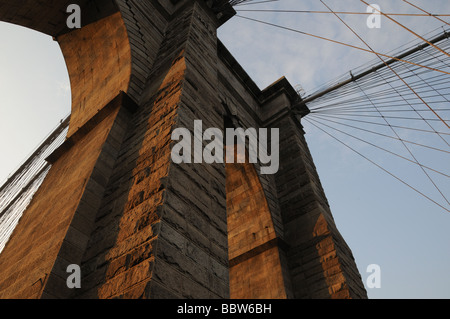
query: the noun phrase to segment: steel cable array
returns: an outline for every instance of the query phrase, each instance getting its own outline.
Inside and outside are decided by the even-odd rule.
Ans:
[[[440,17],[450,16],[448,13],[434,14],[405,0],[401,0],[407,5],[421,11],[421,13],[387,13],[380,11],[378,13],[412,34],[417,38],[395,51],[388,53],[375,52],[339,15],[370,14],[366,12],[344,12],[334,11],[322,0],[316,0],[328,10],[324,11],[314,10],[294,10],[248,9],[253,3],[242,4],[236,9],[239,18],[287,31],[372,53],[377,58],[372,62],[326,83],[304,98],[305,103],[312,112],[303,119],[309,129],[316,128],[381,169],[408,187],[449,213],[450,206],[448,190],[449,183],[450,125],[450,45],[448,23]],[[315,34],[247,16],[240,16],[244,12],[327,14],[333,15],[355,35],[365,45],[360,47]],[[354,143],[371,147],[412,165],[419,169],[415,174],[423,174],[436,192],[440,199],[425,193],[388,169],[354,147]],[[420,35],[396,20],[395,16],[424,16],[443,22],[443,26],[426,35]],[[360,0],[364,5],[369,5],[366,1]],[[424,164],[428,161],[434,164]]]
[[[442,163],[449,163],[450,146],[449,141],[450,132],[448,129],[450,109],[450,77],[445,74],[438,74],[431,70],[397,61],[388,67],[382,68],[338,88],[327,94],[311,100],[307,103],[312,113],[305,119],[310,124],[328,133],[339,140],[336,134],[346,135],[401,158],[418,166],[439,193],[443,203],[426,195],[399,177],[402,182],[448,212],[450,205],[447,195],[435,181],[429,172],[433,172],[445,177],[444,184],[448,185],[449,174],[448,170],[449,166],[436,169],[422,163],[429,157],[441,157]],[[409,61],[450,71],[450,60],[448,56],[429,46],[407,57]],[[393,145],[398,152],[391,151],[379,145],[386,145],[385,141],[379,140],[375,143],[371,142],[371,134],[398,141],[399,145]],[[437,43],[442,49],[450,53],[450,40],[446,37]],[[399,156],[398,147],[408,150],[406,156]],[[368,133],[362,138],[355,136],[357,132]],[[426,149],[427,153],[417,149],[417,147]],[[415,154],[421,154],[421,162]],[[415,145],[414,150],[408,145]]]

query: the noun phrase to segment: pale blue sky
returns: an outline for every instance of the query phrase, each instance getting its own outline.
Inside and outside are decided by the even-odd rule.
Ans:
[[[450,214],[442,210],[312,127],[305,124],[307,138],[337,225],[352,250],[364,281],[367,277],[366,266],[379,263],[382,273],[381,289],[367,289],[370,298],[450,298],[450,292],[450,249]],[[0,23],[0,146],[3,151],[0,160],[0,183],[13,171],[70,110],[70,86],[65,64],[57,43],[43,34],[5,23]],[[219,37],[260,87],[264,88],[282,76],[286,76],[293,86],[301,84],[308,93],[318,86],[372,60],[374,56],[356,50],[237,18],[233,18],[219,30]],[[239,14],[275,23],[360,46],[363,46],[334,16],[326,15],[240,12]],[[384,18],[381,29],[367,29],[365,16],[345,16],[345,20],[379,52],[387,52],[411,41],[415,37]],[[319,1],[282,0],[277,3],[239,8],[315,10],[326,10]],[[421,35],[426,34],[443,24],[429,17],[403,17],[397,19]],[[374,157],[400,174],[404,173],[427,191],[434,191],[425,185],[419,173],[404,171],[402,162],[393,160],[386,155],[372,153]],[[450,13],[449,0],[410,0],[433,13]],[[366,7],[358,0],[327,0],[327,4],[339,11],[365,11]],[[383,11],[419,13],[400,0],[371,1],[380,5]],[[448,180],[443,180],[443,189],[450,195]],[[450,170],[445,161],[443,169]]]

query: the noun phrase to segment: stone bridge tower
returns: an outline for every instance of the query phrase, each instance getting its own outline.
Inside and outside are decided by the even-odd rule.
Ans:
[[[216,29],[236,13],[226,0],[74,0],[64,1],[0,0],[0,20],[24,26],[52,36],[59,44],[66,61],[72,87],[72,110],[67,140],[48,159],[52,167],[21,219],[0,257],[0,298],[366,298],[366,293],[350,250],[337,230],[304,137],[300,119],[308,110],[287,80],[283,78],[261,91],[217,38]],[[280,129],[280,168],[275,175],[261,175],[257,164],[176,164],[171,161],[172,131],[179,126],[193,130],[194,120],[202,120],[204,127],[224,128],[231,126]],[[66,8],[74,2],[81,7],[82,29],[68,29]],[[70,289],[66,286],[67,267],[72,264],[81,265],[82,288]]]

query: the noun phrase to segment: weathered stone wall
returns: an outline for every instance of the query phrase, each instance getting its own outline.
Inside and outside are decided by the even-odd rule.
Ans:
[[[219,64],[221,94],[241,127],[263,127],[280,129],[280,169],[276,175],[259,175],[257,179],[261,182],[270,210],[271,221],[276,231],[276,240],[261,243],[261,249],[257,250],[261,255],[276,246],[286,287],[287,297],[304,298],[365,298],[366,294],[352,254],[336,227],[304,136],[299,117],[295,117],[294,106],[300,99],[285,78],[280,79],[261,92],[225,48],[220,45],[219,52],[221,58]],[[275,273],[261,268],[255,281],[265,277],[268,284]],[[244,294],[242,289],[239,297],[245,298],[254,296],[249,280]],[[243,280],[242,274],[249,271],[249,267],[238,270],[236,276],[232,275],[235,265],[229,275]],[[256,259],[250,268],[257,269],[262,264]],[[253,241],[249,236],[241,245]]]
[[[262,92],[218,40],[216,30],[229,16],[219,18],[206,1],[116,0],[113,6],[106,0],[93,2],[109,8],[104,13],[90,16],[90,22],[80,30],[69,32],[52,20],[51,26],[15,17],[16,8],[7,14],[0,13],[1,18],[44,30],[58,38],[65,56],[71,78],[73,101],[69,138],[49,159],[53,167],[0,257],[0,297],[41,298],[233,298],[330,298],[365,297],[365,292],[350,251],[336,228],[298,120],[293,113],[299,98],[286,79],[282,78]],[[242,128],[280,128],[280,171],[274,175],[260,175],[259,164],[176,164],[171,161],[172,133],[176,128],[194,129],[194,120],[203,120],[203,129],[212,127],[226,130],[225,118]],[[82,272],[82,289],[70,290],[65,286],[67,264],[80,264]],[[0,0],[1,6],[9,1]]]
[[[72,92],[72,108],[68,136],[72,135],[100,110],[104,106],[122,91],[126,92],[130,81],[131,69],[131,53],[127,30],[120,13],[118,12],[77,30],[59,36],[57,40],[60,46],[68,68]]]
[[[0,257],[0,298],[40,298],[46,289],[58,279],[51,275],[56,260],[65,259],[76,263],[81,260],[75,258],[84,250],[83,243],[90,235],[88,224],[91,219],[96,203],[102,196],[102,189],[107,181],[99,177],[103,171],[107,180],[108,160],[104,152],[111,139],[115,138],[115,131],[114,124],[120,107],[108,107],[90,121],[92,128],[81,134],[74,135],[65,145],[76,143],[76,147],[69,147],[56,161],[20,221]],[[60,289],[57,293],[51,295],[59,297]],[[65,286],[65,278],[62,283],[56,283]]]
[[[351,251],[337,229],[319,179],[315,166],[304,137],[304,133],[298,121],[289,116],[278,121],[275,125],[280,127],[280,158],[284,159],[276,176],[279,201],[283,217],[286,242],[290,245],[287,256],[295,298],[363,298],[367,296],[354,260]]]
[[[170,23],[164,40],[158,54],[160,58],[155,64],[142,96],[143,106],[133,119],[133,124],[120,155],[117,169],[111,184],[111,194],[106,198],[98,217],[97,226],[84,259],[83,268],[87,283],[83,288],[80,298],[94,297],[105,298],[118,297],[129,298],[133,297],[158,298],[168,297],[201,298],[228,298],[228,282],[226,228],[225,178],[223,165],[206,167],[172,164],[170,156],[172,143],[171,134],[176,126],[192,128],[194,119],[201,118],[209,126],[223,126],[223,120],[220,115],[213,112],[205,113],[208,107],[219,104],[218,98],[204,93],[213,92],[214,71],[201,69],[214,66],[215,42],[214,33],[198,37],[198,32],[204,32],[204,26],[198,16],[210,20],[204,9],[197,5],[180,12]],[[203,46],[211,56],[210,62],[204,58],[198,59],[198,46]],[[201,73],[210,75],[210,80],[199,78]],[[122,200],[114,200],[113,208],[109,202],[118,198]]]
[[[230,298],[235,299],[252,299],[256,298],[273,299],[284,299],[291,296],[290,278],[285,276],[278,249],[276,245],[277,235],[275,231],[270,210],[257,173],[253,165],[247,161],[246,163],[232,163],[226,164],[227,223],[230,276]]]

